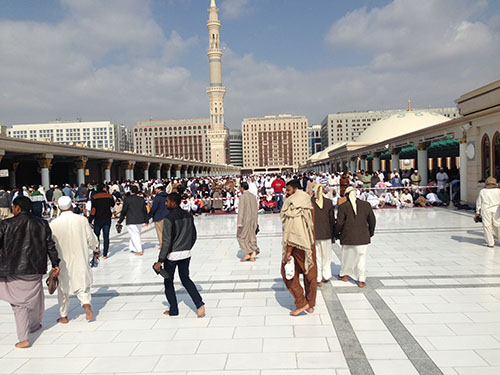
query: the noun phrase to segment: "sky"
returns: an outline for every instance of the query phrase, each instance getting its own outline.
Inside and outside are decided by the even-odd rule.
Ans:
[[[455,106],[454,100],[464,93],[500,78],[500,0],[216,0],[222,25],[221,40],[223,47],[223,83],[226,88],[225,115],[228,128],[239,129],[243,118],[277,114],[306,115],[310,124],[320,123],[327,114],[345,111],[405,108],[409,99],[415,108]],[[132,126],[139,120],[208,117],[209,104],[205,89],[208,85],[208,33],[206,27],[210,0],[0,0],[0,124],[6,125],[64,120],[107,120]]]

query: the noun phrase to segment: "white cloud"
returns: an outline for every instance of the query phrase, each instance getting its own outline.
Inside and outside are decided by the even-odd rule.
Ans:
[[[249,0],[224,0],[221,5],[222,16],[227,19],[236,19],[248,11],[248,6]]]
[[[371,64],[374,68],[386,70],[393,69],[426,69],[433,65],[454,63],[464,57],[483,53],[498,44],[498,37],[488,25],[474,20],[474,16],[487,8],[487,1],[457,0],[424,0],[420,1],[404,0],[395,0],[384,7],[369,10],[365,8],[357,9],[334,23],[326,37],[326,43],[335,48],[345,48],[371,54],[372,58]]]
[[[500,38],[498,32],[498,17],[481,22],[477,16],[484,11],[484,2],[460,0],[397,0],[381,8],[360,9],[350,13],[333,24],[325,39],[325,47],[338,51],[338,57],[355,53],[369,57],[357,66],[335,66],[313,71],[305,71],[260,61],[251,54],[239,55],[227,47],[223,59],[224,84],[227,88],[226,101],[226,119],[230,127],[237,128],[244,117],[284,113],[305,114],[311,123],[319,121],[328,113],[340,111],[405,107],[409,98],[415,106],[450,106],[459,95],[497,78],[500,67]],[[150,8],[141,0],[74,1],[64,0],[65,18],[57,24],[0,21],[0,114],[0,123],[42,122],[61,117],[65,119],[112,120],[132,125],[139,119],[208,116],[208,99],[205,92],[208,79],[195,79],[189,70],[181,65],[182,56],[194,48],[205,49],[196,36],[185,39],[174,31],[166,35],[152,17]]]
[[[41,122],[57,118],[72,119],[81,116],[85,119],[111,119],[131,124],[140,119],[152,117],[156,118],[204,115],[209,105],[199,101],[205,97],[203,86],[193,80],[188,70],[175,64],[191,48],[198,43],[197,37],[184,39],[174,31],[166,36],[151,15],[149,5],[141,0],[94,0],[76,1],[64,0],[65,17],[61,22],[52,25],[43,23],[0,21],[0,80],[2,87],[0,104],[1,122],[13,123],[28,122]]]

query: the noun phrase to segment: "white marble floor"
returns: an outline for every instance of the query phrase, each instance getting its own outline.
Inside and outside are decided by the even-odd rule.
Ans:
[[[500,246],[493,250],[484,247],[480,226],[473,223],[471,215],[442,209],[413,209],[408,210],[381,210],[376,213],[378,221],[377,233],[369,250],[368,268],[369,272],[368,287],[362,290],[353,284],[333,281],[321,289],[315,314],[293,318],[287,314],[294,304],[280,277],[281,227],[278,215],[260,215],[261,232],[258,237],[261,254],[256,263],[240,263],[235,235],[235,216],[211,216],[195,218],[199,234],[192,261],[191,274],[207,305],[207,318],[197,319],[191,302],[179,283],[180,317],[163,317],[166,305],[161,279],[150,269],[158,254],[154,226],[144,229],[145,256],[138,258],[128,252],[128,234],[112,232],[112,256],[94,271],[93,306],[97,314],[95,321],[86,322],[77,301],[73,298],[69,325],[54,324],[58,316],[57,299],[47,297],[43,331],[32,336],[33,346],[26,350],[15,349],[15,326],[10,306],[0,301],[0,373],[39,374],[86,374],[159,373],[197,375],[360,374],[500,374]],[[340,248],[334,245],[332,270],[338,274]]]

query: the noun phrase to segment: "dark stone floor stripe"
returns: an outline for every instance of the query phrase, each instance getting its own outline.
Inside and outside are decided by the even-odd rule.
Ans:
[[[330,283],[326,283],[321,289],[322,294],[324,299],[341,347],[348,366],[350,371],[351,375],[373,375],[374,373],[350,322],[337,295],[335,290]]]
[[[365,296],[406,355],[418,372],[422,375],[443,375],[443,372],[439,368],[432,360],[429,356],[386,303],[380,295],[374,290],[369,289],[364,292]]]

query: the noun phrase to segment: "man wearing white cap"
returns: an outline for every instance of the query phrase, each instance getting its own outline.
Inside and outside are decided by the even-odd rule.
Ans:
[[[60,310],[60,317],[57,322],[64,324],[68,322],[69,294],[75,294],[80,301],[85,311],[87,320],[90,321],[93,317],[93,313],[91,309],[91,299],[90,288],[92,284],[92,273],[89,263],[93,252],[97,252],[98,246],[98,240],[85,217],[72,213],[73,208],[71,198],[64,196],[58,199],[58,205],[61,215],[50,224],[54,241],[60,258],[61,258],[58,291],[58,298]]]

